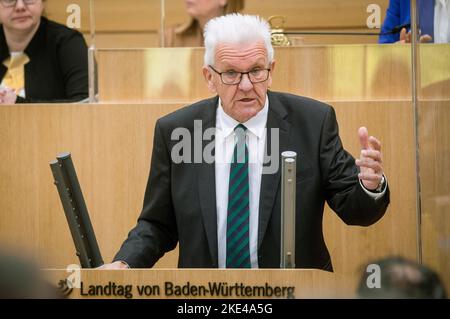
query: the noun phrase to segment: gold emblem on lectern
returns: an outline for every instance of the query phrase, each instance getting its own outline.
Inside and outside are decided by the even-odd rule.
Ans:
[[[284,17],[279,15],[275,15],[268,18],[268,22],[271,28],[271,39],[272,45],[277,46],[290,46],[291,44],[290,40],[289,39],[284,33],[284,27],[285,19]],[[279,24],[276,23],[279,21]]]

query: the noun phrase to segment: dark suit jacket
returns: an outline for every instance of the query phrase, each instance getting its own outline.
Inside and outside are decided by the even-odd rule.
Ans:
[[[171,132],[180,126],[186,128],[193,134],[195,120],[202,120],[202,130],[215,126],[218,97],[196,103],[159,119],[156,124],[150,173],[144,200],[144,206],[136,227],[130,233],[114,260],[123,260],[133,267],[151,267],[165,252],[174,249],[179,242],[179,267],[194,267],[214,268],[218,266],[217,220],[215,190],[215,164],[174,164],[171,159],[171,150],[178,141],[171,141]],[[296,215],[296,267],[332,270],[331,260],[322,235],[322,219],[325,200],[346,224],[368,226],[382,217],[389,203],[389,190],[381,200],[375,201],[360,186],[353,157],[343,149],[333,108],[315,100],[288,94],[269,92],[269,107],[267,128],[280,128],[280,152],[288,150],[298,153]],[[275,174],[262,176],[258,234],[258,260],[260,268],[280,268],[280,171]],[[203,141],[204,146],[211,141]]]
[[[386,13],[386,17],[381,28],[381,33],[385,33],[391,31],[393,28],[404,24],[411,23],[410,10],[410,0],[390,0],[389,6]],[[417,8],[419,15],[418,23],[422,34],[429,34],[434,40],[434,12],[435,0],[417,0]],[[379,36],[379,43],[394,43],[400,40],[400,32],[395,34],[384,34]]]
[[[31,61],[25,65],[25,89],[26,99],[18,97],[17,103],[63,102],[71,102],[83,100],[88,97],[88,53],[85,41],[81,33],[65,26],[46,19],[42,17],[41,22],[37,31],[25,50]],[[0,83],[8,69],[3,65],[3,61],[10,56],[2,25],[0,25]]]

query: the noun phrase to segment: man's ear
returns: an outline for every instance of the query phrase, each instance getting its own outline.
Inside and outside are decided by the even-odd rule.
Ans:
[[[272,83],[272,76],[275,68],[276,62],[277,61],[273,60],[270,65],[270,69],[271,69],[268,81],[268,86],[270,87]]]
[[[270,67],[272,74],[275,68],[276,61],[277,60],[273,59],[270,66]]]
[[[213,80],[213,76],[211,71],[208,67],[204,66],[202,69],[203,75],[207,83],[208,89],[213,93],[217,93],[216,87],[214,82]]]

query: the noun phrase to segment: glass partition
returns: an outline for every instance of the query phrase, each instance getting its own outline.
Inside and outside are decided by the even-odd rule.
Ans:
[[[73,19],[73,12],[79,9],[81,17],[81,30],[88,35],[90,23],[95,31],[97,48],[143,48],[165,46],[174,46],[170,36],[172,31],[183,33],[194,17],[203,14],[209,8],[195,8],[191,3],[184,0],[137,0],[130,3],[117,0],[47,0],[47,11],[50,18],[63,23]],[[290,45],[339,44],[364,44],[377,42],[382,23],[386,15],[389,0],[379,0],[375,2],[371,0],[319,0],[315,1],[303,0],[229,0],[226,12],[241,12],[251,14],[257,14],[271,21],[274,31],[281,31],[286,33]],[[190,43],[175,46],[198,46]]]
[[[278,43],[284,45],[345,44],[361,44],[374,43],[378,42],[378,36],[386,11],[388,0],[318,0],[314,1],[306,0],[230,0],[225,8],[225,13],[236,12],[259,15],[270,21],[274,31],[285,33],[287,41],[282,41]],[[191,33],[197,33],[197,26],[192,24],[193,20],[200,25],[205,23],[199,19],[193,19],[207,10],[196,7],[195,1],[189,3],[183,0],[166,0],[166,33],[167,37],[166,46],[200,46]]]
[[[437,269],[450,287],[450,276],[445,273],[450,267],[450,131],[450,44],[442,43],[449,34],[435,21],[437,2],[422,0],[413,0],[412,11],[418,18],[386,22],[389,0],[282,0],[247,0],[239,11],[251,14],[258,14],[271,21],[276,47],[275,57],[277,62],[271,89],[311,97],[333,104],[344,127],[356,114],[377,124],[378,134],[384,137],[386,161],[392,165],[388,169],[388,179],[392,186],[391,215],[382,221],[382,234],[375,229],[361,230],[359,233],[375,242],[380,241],[381,250],[357,246],[364,244],[350,239],[352,235],[332,222],[333,227],[328,228],[328,236],[350,243],[355,250],[372,256],[381,254],[369,250],[398,254],[417,259]],[[107,103],[160,103],[173,102],[185,104],[211,96],[202,75],[203,49],[197,36],[181,45],[174,45],[173,37],[183,33],[192,23],[184,0],[135,0],[132,5],[118,0],[65,1],[48,0],[48,17],[61,22],[69,20],[68,6],[77,2],[81,9],[81,29],[91,47],[92,81],[92,100]],[[333,256],[346,255],[348,250],[342,250],[337,243],[330,243]],[[406,39],[409,27],[415,35],[411,44],[394,43]],[[336,257],[335,265],[338,270],[344,268],[345,258]],[[378,45],[381,31],[387,44]],[[406,33],[399,36],[404,26]]]
[[[291,45],[306,44],[313,44],[376,43],[382,22],[385,16],[388,0],[380,0],[375,3],[371,0],[320,0],[316,1],[300,0],[231,0],[229,10],[252,14],[257,14],[272,21],[274,29],[287,32]],[[98,36],[97,48],[140,48],[162,46],[171,46],[170,41],[163,43],[164,33],[162,29],[168,30],[172,28],[186,26],[191,20],[190,11],[184,0],[136,0],[131,4],[117,0],[92,0],[93,12],[95,19],[95,29]],[[81,8],[81,14],[83,23],[82,31],[86,30],[85,26],[89,25],[90,5],[91,0],[47,0],[48,14],[55,20],[63,22],[67,19],[67,11],[77,5]]]
[[[416,97],[418,162],[420,197],[420,250],[422,262],[434,268],[444,280],[449,292],[450,286],[450,277],[448,273],[450,265],[450,124],[450,29],[445,19],[445,14],[450,20],[448,9],[443,1],[433,1],[417,0],[417,23],[418,27],[416,43],[417,69],[415,82],[417,87]]]
[[[410,49],[406,46],[376,46],[388,4],[388,0],[379,1],[375,4],[368,0],[325,1],[287,0],[282,2],[273,0],[230,1],[228,10],[260,15],[270,20],[274,33],[273,38],[276,48],[277,70],[274,74],[273,90],[283,90],[324,100],[366,100],[411,99],[411,60]],[[201,47],[203,41],[198,26],[192,29],[192,15],[201,9],[190,7],[185,0],[138,0],[129,7],[118,1],[92,0],[95,30],[95,46],[99,71],[98,97],[100,101],[107,102],[133,101],[140,102],[163,100],[195,100],[209,96],[201,71],[203,50],[192,47]],[[108,86],[114,82],[109,77],[105,79],[101,73],[115,67],[114,88]],[[129,76],[136,79],[133,83],[139,90],[129,88]],[[160,46],[170,47],[177,46],[177,50],[164,50],[153,48]],[[124,88],[130,92],[119,93]]]
[[[276,48],[277,70],[274,74],[273,90],[283,90],[324,100],[334,100],[411,99],[410,51],[407,47],[395,46],[381,48],[375,45],[387,5],[387,0],[375,5],[368,1],[353,0],[341,1],[275,1],[237,0],[228,2],[235,7],[226,9],[252,14],[258,14],[270,20],[273,28]],[[131,101],[138,102],[165,100],[195,100],[206,97],[210,94],[207,89],[201,72],[203,51],[191,47],[201,47],[203,42],[200,27],[194,23],[190,14],[199,14],[200,8],[194,8],[182,0],[175,0],[136,2],[135,6],[149,6],[141,11],[151,12],[157,19],[161,13],[160,21],[165,31],[152,32],[160,35],[159,43],[167,47],[177,47],[176,51],[144,48],[135,51],[138,46],[130,48],[116,46],[110,49],[98,44],[100,35],[98,16],[102,9],[96,4],[95,13],[99,71],[99,100],[105,102]],[[116,68],[117,75],[114,79],[104,78],[101,73],[113,67]],[[129,87],[129,76],[136,79],[134,88],[130,88],[121,97],[121,88]],[[348,43],[371,44],[354,47],[343,45]],[[341,44],[333,46],[322,46],[333,43]],[[288,82],[285,74],[291,74]],[[125,58],[128,54],[134,58]],[[132,74],[127,74],[128,70],[132,70]]]
[[[361,45],[355,46],[336,45],[324,46],[279,47],[275,49],[276,68],[273,73],[272,90],[289,92],[322,100],[335,101],[384,100],[407,100],[411,102],[411,50],[409,45]],[[202,72],[204,48],[149,48],[147,49],[96,49],[96,61],[98,66],[99,92],[99,102],[151,102],[163,100],[176,100],[193,101],[210,96]],[[109,75],[114,68],[114,77]]]
[[[277,48],[277,59],[282,63],[278,63],[279,71],[275,73],[274,90],[286,89],[293,93],[329,100],[411,99],[411,63],[409,51],[406,47],[394,46],[381,48],[376,45],[389,1],[380,0],[375,3],[371,0],[319,0],[315,1],[303,0],[229,0],[227,10],[260,15],[270,21],[273,32],[273,41]],[[75,26],[83,33],[91,49],[90,58],[90,101],[131,101],[126,98],[109,98],[108,94],[102,92],[102,74],[98,74],[96,63],[104,63],[95,59],[95,50],[105,50],[124,59],[119,61],[111,58],[119,72],[115,78],[124,84],[115,87],[127,88],[128,57],[119,51],[141,49],[142,60],[146,63],[138,72],[142,73],[151,70],[152,74],[143,74],[144,79],[150,79],[157,74],[171,83],[157,83],[158,87],[168,88],[175,78],[179,80],[181,89],[171,91],[156,89],[150,85],[145,87],[142,95],[133,96],[133,101],[143,102],[156,99],[197,99],[207,96],[201,74],[201,52],[192,53],[190,49],[175,51],[146,50],[150,48],[179,46],[188,47],[201,47],[203,42],[201,33],[191,28],[194,15],[199,15],[207,9],[193,7],[192,2],[181,0],[135,0],[132,5],[118,0],[47,0],[48,18]],[[286,72],[292,73],[293,80],[280,86]],[[193,76],[179,75],[184,65]],[[202,86],[192,89],[183,87],[183,78],[187,85],[196,84]],[[159,56],[168,63],[153,63]],[[345,44],[361,44],[356,49]],[[290,52],[285,51],[285,47],[296,47]],[[175,65],[173,61],[181,62],[181,69]],[[195,32],[194,36],[188,35],[186,41],[186,32]],[[322,47],[332,43],[334,47]],[[392,28],[383,32],[392,33]],[[321,81],[311,81],[314,77]]]

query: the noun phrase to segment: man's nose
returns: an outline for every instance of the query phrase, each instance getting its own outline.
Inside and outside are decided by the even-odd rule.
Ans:
[[[25,6],[25,4],[23,0],[17,0],[15,5],[15,9],[23,9]]]
[[[241,80],[239,84],[239,89],[243,91],[248,91],[252,89],[253,87],[253,83],[250,81],[249,76],[248,74],[243,74]]]

